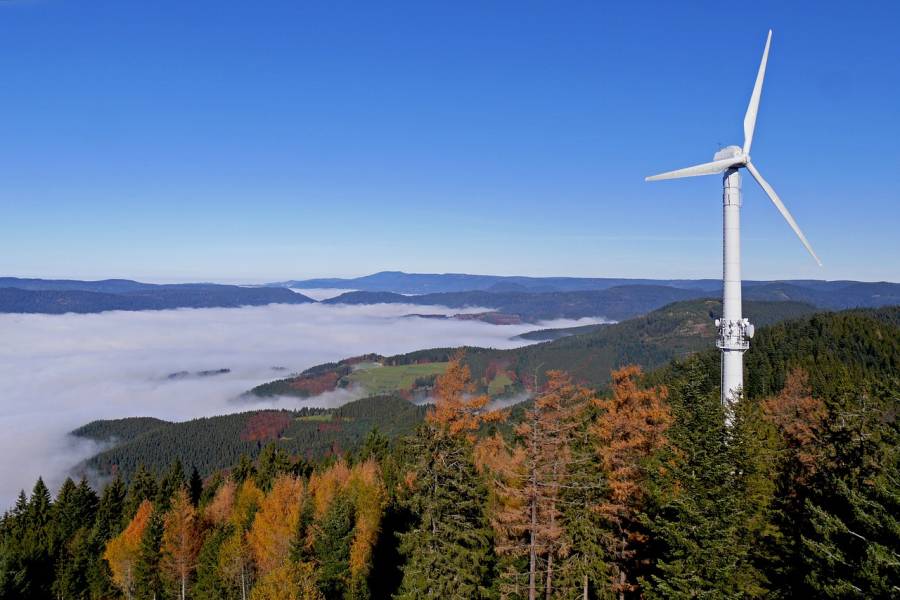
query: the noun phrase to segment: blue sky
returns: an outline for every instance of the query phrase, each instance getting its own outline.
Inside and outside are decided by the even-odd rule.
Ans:
[[[819,269],[754,182],[744,179],[744,277],[900,280],[900,45],[896,40],[900,3],[755,2],[730,14],[721,2],[659,3],[539,2],[229,2],[8,0],[0,2],[0,274],[24,276],[127,277],[158,281],[261,281],[312,276],[352,276],[387,269],[427,272],[656,277],[716,277],[721,275],[721,187],[716,177],[648,184],[645,175],[710,160],[719,145],[742,142],[741,124],[768,27],[775,31],[753,152],[754,161],[785,201],[826,265]]]

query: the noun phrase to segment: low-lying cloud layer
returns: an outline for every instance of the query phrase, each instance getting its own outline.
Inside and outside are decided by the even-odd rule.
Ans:
[[[112,312],[88,315],[0,315],[0,431],[0,510],[10,505],[21,488],[29,489],[40,474],[54,487],[74,464],[98,451],[94,444],[69,437],[65,433],[93,419],[148,415],[175,421],[288,403],[271,402],[249,405],[235,400],[243,392],[260,383],[325,362],[369,352],[389,355],[427,347],[469,345],[509,348],[526,344],[509,338],[532,329],[535,325],[491,325],[476,321],[444,320],[403,317],[422,308],[409,305],[353,306],[310,304],[306,305],[274,305],[236,309],[189,309],[137,312]],[[291,404],[337,406],[358,396],[351,390],[332,393],[309,401],[295,401]],[[231,369],[225,374],[169,378],[170,373]],[[456,309],[429,308],[429,313],[458,313]],[[571,320],[541,326],[572,326]]]

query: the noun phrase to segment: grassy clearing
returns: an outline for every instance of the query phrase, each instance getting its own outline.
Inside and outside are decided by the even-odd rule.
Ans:
[[[441,374],[446,370],[448,362],[438,362],[436,363],[403,365],[397,366],[383,366],[355,371],[346,377],[351,382],[362,386],[371,394],[383,394],[399,390],[403,390],[411,388],[417,378]]]
[[[502,373],[497,375],[494,379],[489,382],[488,387],[488,394],[492,396],[498,395],[504,392],[506,387],[507,386],[513,383],[512,379],[504,373]]]

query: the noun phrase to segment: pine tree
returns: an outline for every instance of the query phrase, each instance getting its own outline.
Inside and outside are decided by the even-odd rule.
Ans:
[[[315,533],[314,554],[318,569],[318,586],[325,598],[345,598],[349,589],[350,569],[350,550],[353,539],[356,517],[354,503],[344,494],[338,494],[327,510]]]
[[[197,562],[196,577],[191,596],[194,600],[222,600],[234,598],[233,589],[221,578],[219,568],[219,555],[223,544],[234,529],[229,526],[221,526],[216,528],[207,535],[198,555]]]
[[[128,487],[128,492],[123,511],[123,526],[133,518],[141,504],[145,501],[156,502],[157,500],[158,486],[155,477],[142,465],[140,465],[134,474]]]
[[[825,598],[888,598],[900,595],[900,430],[893,412],[900,403],[900,385],[884,398],[873,398],[863,391],[858,391],[853,400],[840,403],[825,436],[829,454],[823,468],[818,469],[805,503],[810,525],[801,534],[804,582],[808,595]]]
[[[289,455],[274,442],[265,446],[259,456],[255,477],[257,485],[262,491],[267,491],[271,488],[272,484],[278,476],[292,471],[292,466]]]
[[[691,361],[683,380],[670,382],[669,402],[675,420],[667,431],[668,445],[654,460],[648,482],[649,496],[644,516],[657,552],[655,570],[644,582],[644,596],[651,598],[696,598],[699,594],[722,598],[742,598],[761,597],[765,594],[764,579],[752,564],[750,525],[744,522],[754,514],[753,500],[744,484],[744,474],[733,464],[739,442],[732,434],[734,430],[747,427],[745,409],[730,430],[725,423],[726,416],[717,391],[704,390],[704,376],[695,360]]]
[[[251,459],[247,455],[242,453],[240,456],[238,463],[232,471],[232,475],[235,481],[240,484],[254,477],[256,472],[256,470]]]
[[[98,505],[97,514],[90,536],[89,549],[91,554],[91,558],[87,573],[91,598],[106,598],[114,595],[115,588],[108,562],[101,557],[108,541],[120,533],[123,526],[123,517],[127,494],[127,489],[121,478],[117,476],[104,488]]]
[[[192,466],[191,473],[188,484],[189,495],[191,502],[195,508],[199,506],[204,487],[203,485],[203,481],[196,467],[197,466]]]
[[[54,505],[53,528],[53,542],[55,558],[55,578],[53,582],[53,594],[58,598],[86,598],[89,590],[88,573],[90,569],[91,553],[90,541],[91,537],[90,525],[94,522],[98,504],[98,497],[83,478],[77,486],[68,478],[61,487]]]
[[[470,437],[483,421],[482,410],[488,401],[484,397],[471,397],[472,386],[468,369],[457,356],[435,383],[436,406],[412,443],[413,451],[419,458],[409,479],[411,489],[405,503],[417,521],[410,531],[401,535],[400,551],[407,561],[403,567],[403,580],[397,598],[410,600],[414,598],[464,598],[473,599],[490,597],[495,559],[491,529],[485,511],[487,490],[475,468]]]
[[[163,515],[157,510],[153,510],[146,527],[141,537],[137,558],[134,568],[134,587],[135,591],[134,598],[138,600],[160,600],[163,596],[163,586],[160,574],[161,553],[160,549],[163,533]]]
[[[172,462],[166,473],[160,481],[157,491],[155,502],[161,511],[167,511],[176,493],[187,485],[187,481],[181,461],[177,459]]]

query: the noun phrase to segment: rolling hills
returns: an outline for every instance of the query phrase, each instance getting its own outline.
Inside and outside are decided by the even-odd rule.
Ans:
[[[94,282],[67,280],[58,281],[38,280],[19,280],[12,278],[0,278],[0,313],[35,313],[52,314],[75,313],[95,313],[114,310],[131,311],[183,308],[224,308],[265,305],[275,303],[299,304],[313,302],[310,298],[283,288],[269,288],[211,284],[169,284],[163,285],[147,284],[126,280],[110,280]]]

